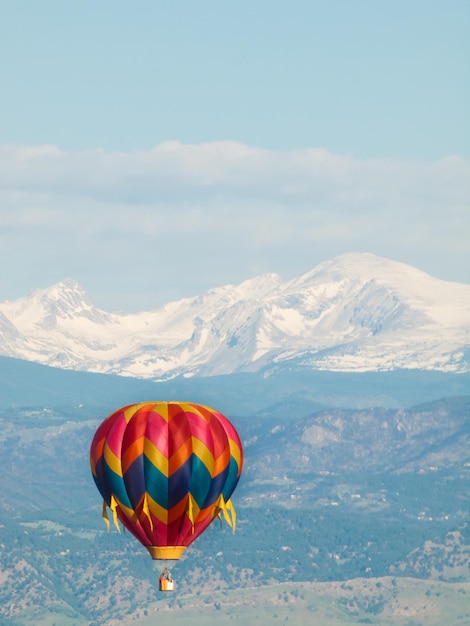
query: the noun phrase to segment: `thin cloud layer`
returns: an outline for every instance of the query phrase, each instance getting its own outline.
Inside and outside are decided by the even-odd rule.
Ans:
[[[160,202],[167,192],[171,190],[173,201],[192,200],[195,192],[200,198],[209,199],[220,193],[233,197],[252,197],[275,200],[295,199],[311,202],[343,202],[348,205],[352,202],[383,201],[384,196],[403,194],[422,194],[427,189],[437,202],[465,197],[468,202],[470,163],[457,157],[450,157],[432,162],[411,162],[372,160],[356,160],[351,156],[334,154],[322,149],[275,152],[251,147],[235,142],[218,142],[195,145],[185,145],[178,142],[164,142],[152,150],[123,153],[98,150],[79,152],[64,152],[53,146],[32,147],[4,146],[0,148],[0,181],[2,188],[20,191],[47,192],[53,195],[66,193],[97,197],[111,201]]]
[[[155,306],[169,299],[197,293],[212,286],[242,280],[263,271],[275,271],[287,277],[307,270],[326,258],[352,250],[373,252],[413,264],[443,278],[468,281],[464,263],[469,251],[470,163],[456,156],[430,162],[361,160],[320,149],[271,151],[234,142],[219,142],[190,145],[167,141],[150,150],[124,153],[102,151],[66,152],[52,146],[0,146],[0,258],[10,266],[13,251],[18,261],[2,282],[6,300],[69,275],[78,280],[92,293],[101,293],[113,307],[124,308],[129,305],[126,294],[136,294],[141,305]]]

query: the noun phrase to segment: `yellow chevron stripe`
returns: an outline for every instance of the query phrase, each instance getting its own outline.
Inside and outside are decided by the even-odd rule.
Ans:
[[[192,440],[193,454],[199,458],[203,462],[212,477],[213,474],[214,466],[214,459],[213,455],[203,442],[193,436],[191,439]]]
[[[168,423],[169,419],[168,410],[168,403],[166,402],[157,402],[159,403],[155,403],[155,405],[154,410]]]
[[[169,511],[157,503],[151,496],[147,494],[147,500],[148,506],[152,514],[161,522],[165,524],[168,524]]]
[[[123,411],[124,418],[127,424],[131,420],[136,411],[142,406],[145,404],[143,403],[136,405],[132,405]]]
[[[130,521],[135,522],[137,521],[137,517],[134,510],[125,506],[116,498],[118,504],[121,511]]]
[[[169,463],[168,459],[149,439],[145,437],[144,442],[144,454],[151,463],[163,474],[168,478],[169,474]]]
[[[149,409],[158,412],[168,423],[168,403],[164,402],[144,402],[136,404],[130,406],[123,412],[126,423],[130,423],[129,422],[135,414],[137,412],[144,407],[149,407]]]
[[[179,402],[181,403],[177,403],[181,409],[185,412],[189,412],[194,413],[204,419],[204,417],[202,413],[198,410],[199,407],[189,403],[183,402]],[[202,405],[199,405],[203,408],[208,408],[206,407],[202,407]]]
[[[167,510],[160,505],[147,493],[147,500],[148,506],[152,514],[161,522],[165,524],[169,524],[179,519],[187,508],[188,496],[189,494],[184,496],[180,502],[171,509]]]
[[[123,476],[122,471],[121,461],[112,451],[108,443],[106,442],[104,447],[103,454],[104,459],[106,463],[111,470],[121,477]]]
[[[234,440],[229,438],[230,451],[237,464],[240,469],[241,466],[241,451],[238,444]]]

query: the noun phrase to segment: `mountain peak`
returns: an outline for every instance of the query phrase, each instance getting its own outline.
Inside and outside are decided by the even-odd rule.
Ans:
[[[99,323],[106,314],[95,309],[91,298],[78,282],[70,278],[66,278],[48,288],[36,289],[29,295],[12,302],[3,303],[0,308],[4,313],[15,325],[17,329],[24,333],[33,334],[39,329],[45,329],[50,330],[62,321],[85,317]]]
[[[0,340],[0,354],[75,369],[157,379],[186,375],[206,376],[236,372],[297,367],[339,371],[367,371],[411,368],[461,372],[470,370],[467,360],[470,312],[470,286],[438,280],[415,268],[371,254],[349,253],[324,262],[298,278],[285,282],[276,274],[263,274],[234,285],[215,288],[199,296],[182,300],[154,311],[134,314],[109,314],[95,308],[90,297],[77,282],[69,278],[14,302],[0,303],[4,332]]]
[[[66,278],[47,288],[35,290],[31,297],[36,298],[40,301],[49,305],[52,303],[60,304],[60,308],[65,311],[66,307],[76,311],[79,308],[88,308],[94,306],[90,296],[81,286],[78,282],[71,278]]]
[[[310,280],[314,277],[324,280],[332,279],[367,280],[375,279],[388,281],[398,277],[428,278],[434,279],[424,272],[418,269],[403,263],[394,260],[388,259],[369,253],[363,253],[354,252],[343,254],[332,259],[323,262],[312,269],[300,277],[299,281],[306,282]]]
[[[282,279],[278,274],[272,273],[266,273],[244,281],[237,286],[237,291],[246,297],[262,298],[279,289],[283,283]]]
[[[82,286],[75,280],[69,277],[68,277],[54,284],[50,289],[56,289],[64,291],[71,290],[77,292],[84,292]]]

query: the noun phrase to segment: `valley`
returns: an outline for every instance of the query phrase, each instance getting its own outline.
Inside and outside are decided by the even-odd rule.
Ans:
[[[260,417],[233,417],[245,445],[245,470],[233,500],[239,518],[235,534],[215,522],[188,550],[181,561],[171,566],[178,590],[170,597],[156,590],[160,567],[128,533],[108,532],[101,516],[101,504],[88,467],[88,446],[105,408],[96,406],[12,408],[0,411],[0,452],[4,463],[0,500],[0,622],[14,625],[107,626],[118,623],[146,626],[158,615],[170,616],[174,624],[201,624],[216,612],[218,622],[245,619],[267,624],[277,620],[301,625],[306,615],[315,615],[322,624],[370,623],[375,624],[439,624],[440,615],[455,616],[455,624],[464,623],[468,612],[470,538],[469,511],[470,468],[468,450],[470,398],[464,396],[401,409],[327,409],[298,418]]]

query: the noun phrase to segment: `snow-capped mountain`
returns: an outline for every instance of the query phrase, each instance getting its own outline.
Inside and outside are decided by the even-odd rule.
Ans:
[[[155,311],[132,314],[107,313],[95,307],[90,297],[75,281],[68,279],[15,301],[0,303],[0,354],[62,368],[156,379],[169,378],[178,375],[214,375],[292,366],[335,371],[358,371],[412,368],[457,372],[469,371],[470,286],[438,280],[412,267],[372,255],[356,253],[344,255],[323,263],[298,278],[285,282],[276,274],[262,275],[235,285],[226,285],[194,297],[170,303]]]

